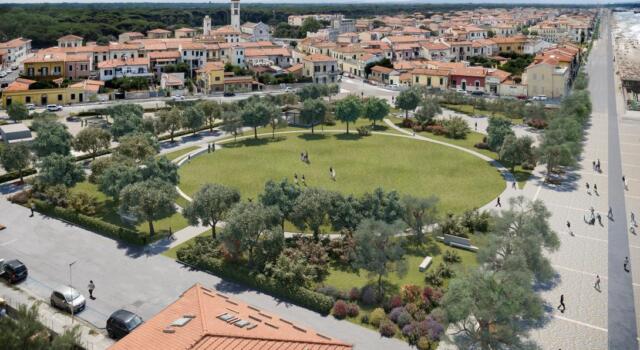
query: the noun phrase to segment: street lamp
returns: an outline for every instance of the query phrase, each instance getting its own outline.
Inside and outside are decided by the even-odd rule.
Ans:
[[[69,284],[70,288],[74,288],[72,286],[72,267],[77,261],[77,260],[70,263],[69,264]],[[72,324],[74,321],[74,310],[73,303],[70,308],[71,312],[72,320]],[[63,296],[64,298],[64,295]]]

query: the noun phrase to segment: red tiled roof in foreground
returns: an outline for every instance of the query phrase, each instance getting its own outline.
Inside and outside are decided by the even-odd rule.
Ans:
[[[181,349],[204,350],[241,349],[263,350],[351,350],[352,346],[348,345],[292,323],[277,316],[266,313],[254,307],[230,299],[226,296],[196,284],[182,294],[180,298],[110,348],[112,350],[168,350]],[[177,320],[188,321],[181,326],[171,324],[178,324]]]

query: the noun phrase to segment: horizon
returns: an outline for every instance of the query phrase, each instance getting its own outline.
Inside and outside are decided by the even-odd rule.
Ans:
[[[400,0],[364,0],[360,1],[344,0],[332,0],[323,4],[362,4],[371,3],[382,4],[386,3],[409,4],[448,4],[471,5],[493,5],[497,4],[512,5],[568,5],[575,4],[575,0],[526,0],[520,1],[498,0],[437,0],[433,1],[429,0],[418,0],[414,1]],[[132,4],[141,3],[178,4],[182,3],[187,4],[224,4],[229,2],[226,0],[190,0],[186,1],[168,0],[121,0],[114,2],[108,4]],[[58,0],[50,0],[46,1],[36,0],[0,1],[0,4],[14,4],[18,5],[31,4],[104,4],[104,1],[98,0],[78,0],[74,1]],[[302,4],[315,3],[318,1],[312,0],[241,0],[242,3],[265,4],[285,4],[289,5],[294,4]],[[636,0],[583,0],[578,6],[593,5],[638,4],[640,7],[640,2]]]

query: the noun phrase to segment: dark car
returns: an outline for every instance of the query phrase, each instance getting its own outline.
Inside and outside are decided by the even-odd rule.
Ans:
[[[121,309],[116,311],[111,315],[107,321],[106,325],[106,329],[110,338],[117,339],[121,339],[127,335],[143,323],[142,318],[134,313],[123,309]]]
[[[0,271],[8,281],[12,283],[16,283],[21,281],[27,278],[28,274],[28,270],[26,266],[19,260],[15,259],[16,260],[10,260],[4,263],[0,263],[0,267],[1,271]]]
[[[223,96],[226,97],[230,97],[235,96],[235,93],[230,91],[227,91],[223,93]]]

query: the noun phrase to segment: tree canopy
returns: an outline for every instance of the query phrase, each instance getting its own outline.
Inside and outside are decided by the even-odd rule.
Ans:
[[[156,233],[153,225],[153,221],[159,220],[167,217],[173,214],[176,209],[174,203],[178,195],[174,186],[167,182],[156,179],[152,179],[141,182],[130,184],[123,188],[120,194],[120,208],[122,212],[134,214],[140,220],[148,221],[150,237]]]
[[[216,239],[216,226],[218,222],[224,219],[226,215],[233,206],[240,201],[240,193],[235,189],[219,184],[204,184],[194,196],[192,201],[184,209],[183,214],[188,220],[190,224],[195,225],[200,224],[209,226],[212,230],[212,236]]]
[[[346,133],[349,134],[349,124],[356,122],[363,112],[363,108],[361,100],[356,96],[350,95],[336,102],[334,112],[337,119],[346,123]]]

